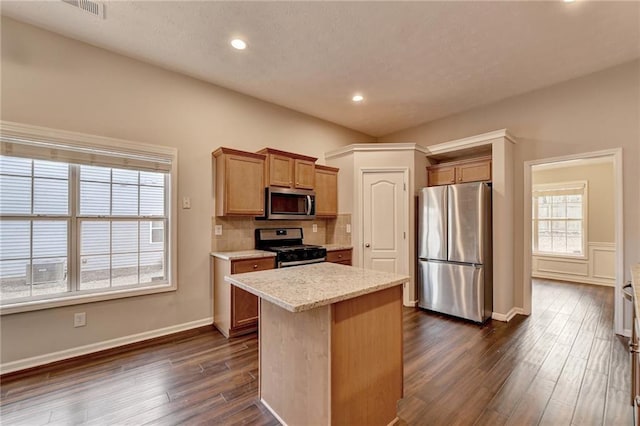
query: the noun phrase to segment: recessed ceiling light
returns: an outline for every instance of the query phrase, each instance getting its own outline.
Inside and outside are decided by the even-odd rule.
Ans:
[[[352,96],[352,101],[355,102],[362,102],[364,99],[365,98],[361,95],[359,94]]]
[[[240,39],[236,39],[238,38],[231,40],[231,44],[235,49],[240,50],[244,50],[247,46],[246,42]]]
[[[568,3],[572,3],[576,0],[563,0],[563,2]]]

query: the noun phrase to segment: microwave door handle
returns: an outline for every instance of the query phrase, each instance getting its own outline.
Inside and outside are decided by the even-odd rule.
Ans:
[[[306,215],[310,215],[311,213],[312,207],[312,203],[311,196],[309,195],[306,196],[307,200],[307,208]]]

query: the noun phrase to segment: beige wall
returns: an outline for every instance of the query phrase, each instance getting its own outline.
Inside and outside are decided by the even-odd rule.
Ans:
[[[1,320],[1,361],[5,363],[212,317],[211,294],[208,269],[211,244],[211,219],[213,210],[211,152],[220,145],[253,151],[267,146],[317,157],[323,163],[324,153],[347,144],[374,141],[370,137],[350,130],[137,61],[6,18],[2,18],[2,77],[1,117],[5,120],[174,147],[179,149],[179,172],[178,197],[190,196],[192,208],[178,212],[178,291],[174,292],[3,316]],[[87,327],[72,328],[74,312],[87,312]]]
[[[538,170],[534,169],[532,173],[532,185],[576,181],[588,181],[588,210],[587,215],[588,225],[587,234],[588,242],[615,242],[615,201],[614,172],[612,162]]]
[[[623,151],[624,207],[624,269],[625,279],[629,279],[629,267],[640,260],[639,188],[640,173],[640,61],[635,61],[596,73],[478,108],[380,138],[380,142],[412,142],[426,146],[479,134],[506,127],[518,142],[514,153],[515,223],[514,249],[517,257],[514,266],[515,306],[523,307],[523,269],[524,249],[523,196],[524,162],[528,161],[622,147]]]

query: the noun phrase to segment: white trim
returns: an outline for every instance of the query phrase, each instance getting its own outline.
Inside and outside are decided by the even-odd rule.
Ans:
[[[284,426],[288,426],[288,425],[263,398],[260,398],[260,401],[275,418]]]
[[[49,299],[42,299],[2,306],[0,306],[0,316],[5,315],[34,311],[53,308],[97,302],[107,300],[112,300],[131,297],[161,293],[173,291],[177,291],[177,284],[174,280],[171,284],[162,286],[144,287],[139,287],[131,289],[126,289],[100,293],[76,294],[75,295]]]
[[[426,155],[430,153],[429,149],[426,148],[414,143],[364,143],[360,144],[351,144],[341,148],[325,153],[325,159],[330,159],[354,153],[355,152],[361,152],[400,151],[417,151]]]
[[[613,149],[534,160],[524,162],[524,186],[523,190],[524,204],[524,225],[523,294],[523,308],[526,314],[531,312],[532,287],[531,283],[532,265],[532,234],[531,230],[532,210],[531,204],[532,198],[532,186],[531,177],[532,167],[540,164],[555,163],[580,159],[591,159],[601,157],[610,157],[613,161],[614,170],[615,235],[616,271],[614,302],[614,332],[619,335],[624,333],[623,305],[624,301],[622,290],[624,283],[624,235],[623,184],[623,171],[622,148]]]
[[[114,138],[50,128],[0,120],[0,133],[11,137],[31,139],[43,139],[52,142],[79,147],[97,147],[109,150],[116,150],[120,152],[128,152],[132,154],[141,153],[153,153],[171,157],[177,155],[177,149],[173,147],[137,142]]]
[[[621,335],[625,337],[631,337],[631,330],[626,328],[624,330],[623,328]]]
[[[454,151],[488,145],[491,145],[494,140],[502,138],[515,144],[516,142],[515,138],[510,135],[506,128],[469,137],[428,146],[428,154],[433,155],[453,152]]]
[[[417,307],[418,305],[418,300],[413,300],[411,301],[405,302],[404,305],[406,307]]]
[[[553,280],[571,282],[578,283],[595,285],[609,287],[614,287],[615,283],[599,280],[594,279],[587,276],[578,276],[575,278],[569,276],[567,272],[557,273],[549,273],[540,272],[531,274],[533,278],[544,279],[549,279]]]
[[[104,350],[139,342],[180,332],[212,324],[213,318],[209,317],[203,319],[144,332],[96,343],[90,344],[48,354],[23,359],[6,363],[0,364],[0,374],[4,374],[51,363]]]
[[[580,167],[590,165],[600,164],[607,163],[613,163],[612,159],[608,157],[599,157],[595,158],[583,159],[568,160],[563,162],[559,162],[537,165],[535,167],[537,171],[554,169],[563,168],[576,167]]]
[[[495,312],[492,313],[491,318],[495,320],[505,322],[509,322],[516,315],[521,314],[519,315],[524,315],[524,311],[523,308],[516,307],[512,307],[506,314],[503,314]]]

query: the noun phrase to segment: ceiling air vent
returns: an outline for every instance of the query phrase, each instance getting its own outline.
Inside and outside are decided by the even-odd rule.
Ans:
[[[95,16],[103,19],[105,18],[104,7],[103,3],[87,0],[62,0],[63,2],[80,9]]]

